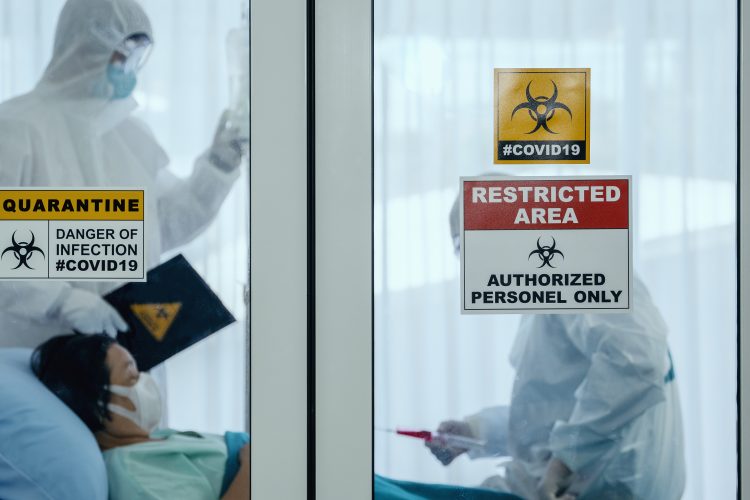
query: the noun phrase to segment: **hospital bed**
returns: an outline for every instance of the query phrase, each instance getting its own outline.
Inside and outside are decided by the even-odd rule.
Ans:
[[[29,363],[32,350],[20,348],[0,349],[0,499],[47,500],[108,500],[108,488],[106,470],[102,455],[92,434],[79,418],[41,384],[32,372]],[[514,496],[478,489],[397,481],[378,476],[375,479],[375,500],[521,500]]]

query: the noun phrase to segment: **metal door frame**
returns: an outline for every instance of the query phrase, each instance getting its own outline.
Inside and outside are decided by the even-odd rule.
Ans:
[[[250,285],[251,463],[251,495],[257,499],[304,499],[307,494],[307,346],[308,260],[307,180],[308,162],[307,139],[306,32],[307,17],[305,0],[251,0],[251,171]]]
[[[313,441],[314,478],[309,478],[311,498],[330,500],[369,499],[372,495],[373,467],[372,453],[373,363],[372,352],[373,276],[373,114],[373,21],[371,0],[310,0],[308,10],[312,21],[308,65],[315,70],[308,78],[313,83],[314,115],[313,184],[314,240],[313,244],[315,313],[311,323],[314,328],[314,351],[311,355],[314,401],[311,411]]]
[[[750,335],[750,256],[750,228],[747,223],[750,219],[750,124],[750,93],[750,38],[746,35],[750,26],[750,9],[743,9],[742,1],[738,0],[738,93],[737,146],[738,150],[737,179],[737,219],[738,317],[737,358],[738,375],[738,499],[750,500],[750,488],[742,488],[744,478],[750,478],[750,459],[744,458],[750,456],[750,421],[742,416],[750,415],[750,366],[743,363],[744,359],[750,359],[750,341],[742,341]]]
[[[254,216],[251,229],[251,412],[253,479],[253,498],[366,499],[372,497],[372,413],[373,405],[372,350],[373,294],[372,290],[373,108],[373,0],[252,0],[251,5],[251,94],[252,98],[251,171],[251,214],[265,214],[265,220]],[[750,414],[750,369],[742,361],[750,358],[750,342],[741,341],[750,334],[750,256],[750,231],[746,230],[750,211],[750,133],[750,71],[750,37],[743,36],[750,23],[750,11],[738,0],[737,240],[738,298],[738,498],[750,500],[750,489],[741,487],[744,477],[750,477],[750,460],[741,460],[750,453],[750,423],[740,417]]]

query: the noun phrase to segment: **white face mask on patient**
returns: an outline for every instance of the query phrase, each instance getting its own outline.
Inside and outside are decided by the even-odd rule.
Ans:
[[[161,418],[162,411],[161,402],[161,396],[158,387],[152,377],[146,373],[140,373],[137,383],[131,387],[120,386],[114,385],[110,386],[110,391],[114,394],[129,398],[135,407],[135,412],[118,405],[110,403],[107,408],[114,413],[129,419],[141,428],[149,432],[155,430]]]

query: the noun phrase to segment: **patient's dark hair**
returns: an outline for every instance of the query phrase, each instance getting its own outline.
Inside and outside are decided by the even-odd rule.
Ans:
[[[110,418],[107,407],[110,397],[109,387],[110,375],[106,362],[107,351],[115,341],[109,336],[102,334],[93,335],[71,334],[54,337],[37,347],[31,356],[31,368],[43,384],[69,407],[87,426],[93,432],[103,429],[103,421]]]

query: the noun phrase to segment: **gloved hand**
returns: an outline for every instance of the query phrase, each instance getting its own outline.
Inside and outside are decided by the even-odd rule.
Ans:
[[[230,123],[230,110],[225,110],[221,117],[215,133],[213,143],[209,152],[209,161],[218,168],[226,172],[230,172],[236,169],[240,165],[244,151],[249,139],[241,136],[241,129],[239,125]]]
[[[440,462],[445,466],[449,465],[456,458],[468,450],[464,448],[459,448],[443,445],[438,442],[430,441],[426,441],[425,445]],[[438,428],[437,433],[451,434],[465,437],[476,438],[473,434],[468,423],[461,421],[449,420],[441,423]]]
[[[572,471],[560,460],[556,458],[552,458],[548,464],[545,474],[538,486],[539,499],[544,500],[576,500],[577,495],[565,492],[571,485],[574,475]]]
[[[57,311],[58,316],[66,326],[80,333],[91,334],[106,333],[112,337],[116,336],[118,331],[128,331],[128,325],[113,307],[97,294],[82,289],[72,288],[62,301]]]

